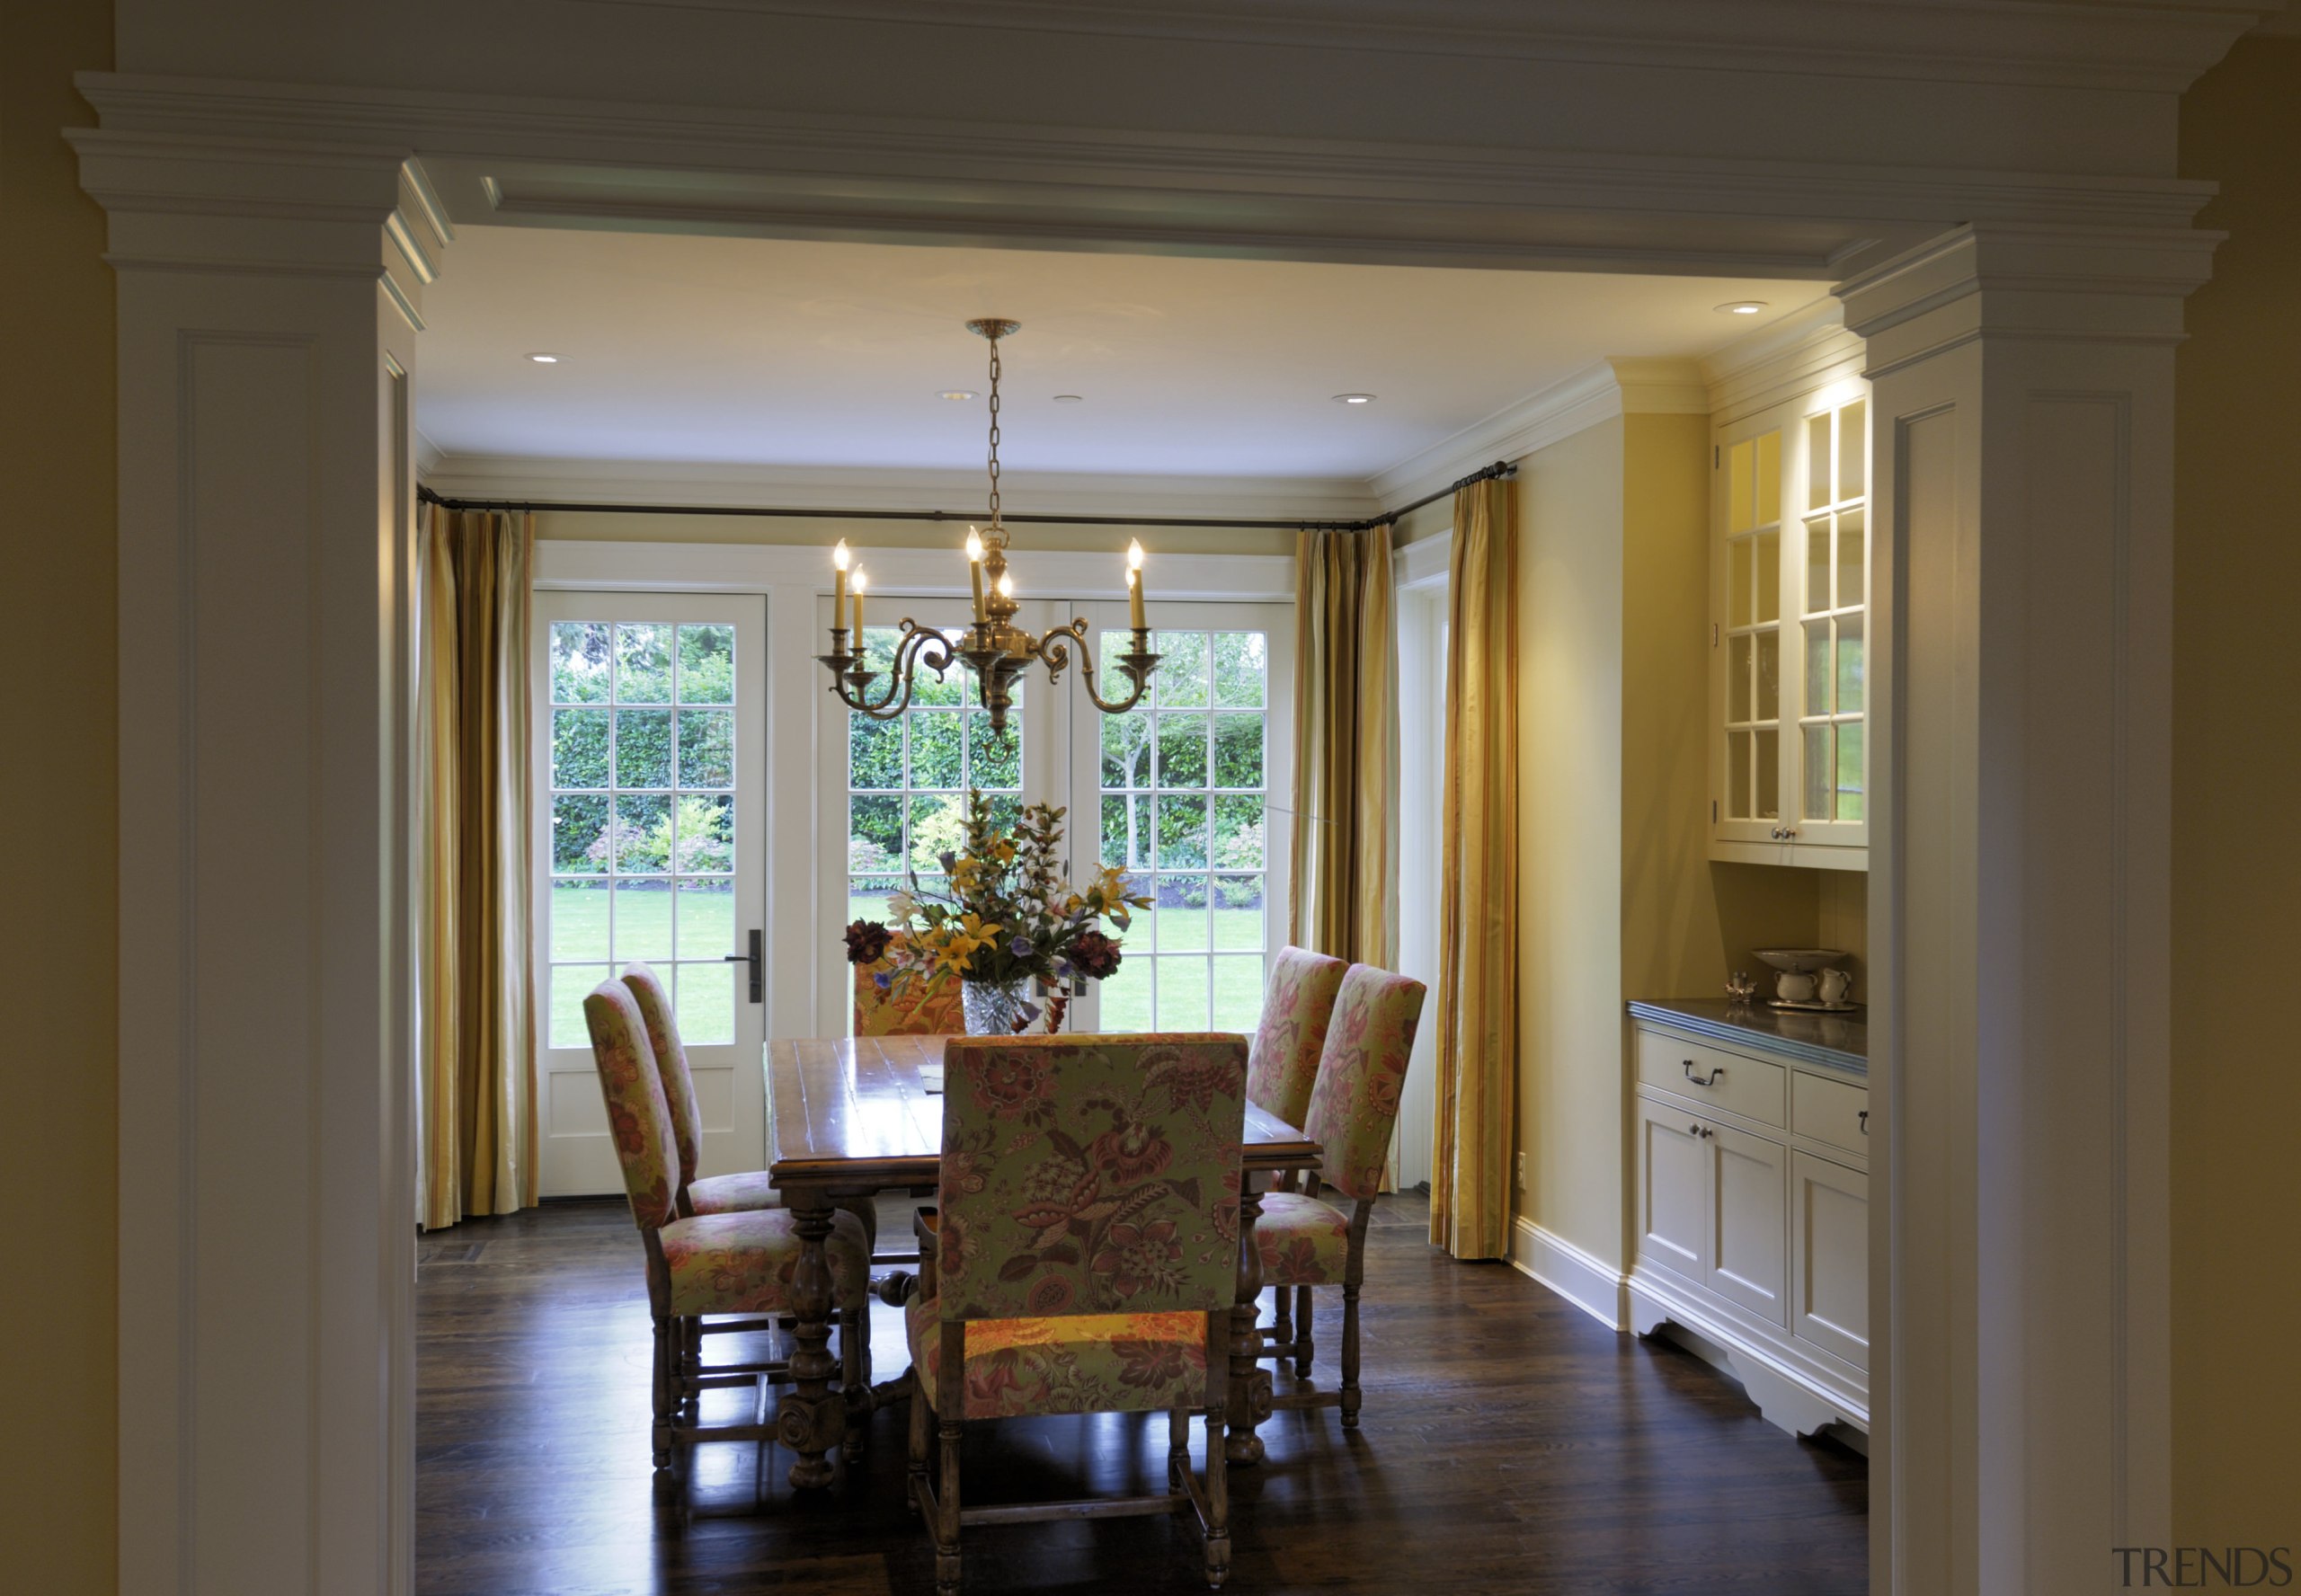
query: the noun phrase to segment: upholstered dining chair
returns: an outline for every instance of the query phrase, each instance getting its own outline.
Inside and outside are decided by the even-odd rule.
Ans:
[[[680,1165],[677,1205],[680,1216],[742,1211],[781,1206],[765,1171],[749,1171],[699,1177],[701,1117],[686,1051],[680,1038],[671,998],[661,980],[645,962],[627,964],[621,978],[635,998],[661,1078]]]
[[[1334,1006],[1348,965],[1345,961],[1289,944],[1275,956],[1266,985],[1262,1015],[1249,1051],[1248,1094],[1249,1102],[1299,1129],[1307,1113]],[[1273,1321],[1265,1336],[1269,1344],[1293,1343],[1294,1318],[1309,1323],[1310,1310],[1308,1287],[1275,1288]],[[1291,1172],[1276,1177],[1276,1189],[1294,1190],[1297,1177]]]
[[[937,988],[901,991],[879,987],[876,977],[893,969],[893,955],[907,941],[904,932],[893,933],[887,951],[877,962],[854,967],[854,1034],[862,1036],[960,1034],[966,1031],[958,981],[946,979]]]
[[[656,1468],[671,1468],[679,1454],[699,1441],[770,1439],[775,1430],[768,1424],[702,1427],[690,1401],[701,1388],[684,1353],[687,1328],[707,1315],[786,1314],[802,1248],[795,1217],[781,1208],[682,1216],[677,1201],[680,1163],[671,1122],[641,1009],[631,986],[609,980],[585,998],[584,1009],[609,1126],[633,1214],[642,1235],[654,1343],[652,1441]],[[868,1242],[858,1219],[840,1212],[826,1243],[840,1331],[843,1383],[852,1387],[867,1379]],[[787,1377],[787,1367],[774,1363],[746,1369],[745,1383]]]
[[[961,1588],[961,1530],[973,1524],[1196,1511],[1203,1534],[1205,1578],[1219,1587],[1229,1569],[1228,1492],[1223,1443],[1228,1330],[1237,1277],[1239,1185],[1245,1111],[1246,1042],[1234,1035],[955,1038],[946,1049],[939,1210],[919,1216],[923,1289],[905,1308],[913,1381],[910,1436],[910,1490],[936,1541],[937,1592],[951,1596]],[[1167,1411],[1170,1492],[1159,1495],[969,1509],[962,1502],[961,1440],[965,1423],[1045,1414]],[[1203,1480],[1189,1468],[1189,1417],[1204,1417],[1206,1463]]]
[[[1297,1379],[1309,1377],[1314,1351],[1309,1288],[1339,1283],[1343,1290],[1344,1318],[1338,1391],[1281,1393],[1273,1399],[1276,1407],[1339,1406],[1345,1427],[1356,1427],[1361,1408],[1359,1307],[1366,1240],[1426,991],[1419,981],[1364,965],[1352,965],[1342,981],[1302,1130],[1323,1148],[1320,1171],[1302,1192],[1275,1192],[1266,1195],[1254,1233],[1265,1285],[1298,1288],[1300,1301],[1292,1341],[1266,1337],[1262,1355],[1293,1356]],[[1353,1204],[1347,1214],[1316,1193],[1328,1185]]]

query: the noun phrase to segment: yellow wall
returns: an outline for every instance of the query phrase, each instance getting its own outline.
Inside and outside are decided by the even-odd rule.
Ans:
[[[2172,1113],[2176,1540],[2185,1544],[2301,1544],[2301,1389],[2284,1337],[2301,1318],[2301,1269],[2291,1241],[2301,1085],[2288,994],[2301,968],[2301,834],[2291,822],[2301,776],[2301,655],[2293,619],[2301,576],[2293,454],[2301,426],[2301,195],[2293,162],[2301,144],[2301,40],[2244,41],[2182,100],[2182,173],[2222,184],[2201,225],[2228,230],[2209,282],[2188,306],[2189,340],[2178,352],[2175,654],[2173,1072]]]
[[[1515,1198],[1518,1214],[1603,1258],[1619,1257],[1621,1230],[1621,894],[1624,419],[1590,427],[1523,459],[1517,479],[1519,676],[1519,1148],[1525,1161],[1525,1184]]]
[[[0,1502],[0,1588],[68,1596],[115,1586],[116,757],[113,294],[100,209],[78,191],[74,158],[57,129],[93,120],[68,83],[73,71],[111,66],[111,7],[100,0],[53,0],[12,8],[0,62],[0,259],[6,425],[0,428],[0,477],[9,491],[4,569],[13,658],[26,686],[1,696],[0,834],[13,839],[5,892],[16,909],[0,919],[0,965],[31,984],[10,1007],[8,1174],[20,1210],[0,1242],[0,1431],[11,1455]]]
[[[1716,995],[1728,969],[1748,967],[1753,945],[1810,945],[1818,933],[1817,873],[1709,863],[1707,853],[1708,417],[1637,414],[1601,422],[1520,462],[1520,1051],[1519,1147],[1526,1156],[1526,1184],[1515,1201],[1520,1216],[1602,1259],[1619,1264],[1624,1257],[1628,1090],[1623,1063],[1625,999]]]

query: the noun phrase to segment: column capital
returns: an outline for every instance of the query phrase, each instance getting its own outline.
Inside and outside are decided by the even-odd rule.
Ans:
[[[1868,341],[1871,378],[1982,337],[2119,343],[2175,343],[2182,338],[2181,308],[2185,297],[2209,279],[2212,253],[2225,234],[2184,227],[2082,228],[1991,223],[1961,225],[1837,284],[1848,330]]]
[[[164,271],[364,279],[378,282],[413,326],[421,330],[421,289],[434,279],[454,230],[416,155],[402,146],[233,137],[164,129],[105,127],[66,132],[79,159],[81,186],[108,214],[107,262],[119,271]]]

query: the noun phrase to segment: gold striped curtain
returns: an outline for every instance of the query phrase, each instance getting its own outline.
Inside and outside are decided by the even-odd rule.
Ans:
[[[418,742],[420,1200],[426,1228],[450,1225],[467,1214],[503,1214],[537,1202],[538,1171],[531,945],[531,731],[529,645],[532,516],[455,511],[431,506],[420,548]]]
[[[1515,1128],[1516,1039],[1515,982],[1516,586],[1513,483],[1490,478],[1461,488],[1454,494],[1442,847],[1441,959],[1437,1009],[1437,1083],[1430,1221],[1432,1240],[1459,1258],[1506,1257],[1510,1237],[1510,1166]]]
[[[1395,861],[1397,719],[1390,528],[1359,534],[1310,531],[1298,533],[1297,633],[1290,940],[1295,944],[1343,959],[1392,968],[1397,943]]]

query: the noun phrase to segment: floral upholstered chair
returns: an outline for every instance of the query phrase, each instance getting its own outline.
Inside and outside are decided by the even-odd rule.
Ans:
[[[1309,1287],[1340,1283],[1345,1297],[1340,1389],[1336,1392],[1281,1394],[1275,1406],[1339,1405],[1345,1427],[1356,1427],[1361,1405],[1359,1314],[1366,1234],[1381,1176],[1426,990],[1423,983],[1365,965],[1352,965],[1342,983],[1302,1130],[1323,1148],[1320,1174],[1304,1193],[1275,1192],[1266,1195],[1254,1234],[1265,1284],[1299,1290],[1294,1340],[1266,1339],[1263,1355],[1293,1355],[1297,1379],[1308,1377],[1314,1351]],[[1316,1195],[1322,1184],[1354,1201],[1348,1214]]]
[[[933,1531],[941,1596],[960,1589],[960,1529],[970,1521],[1068,1518],[1196,1509],[1204,1535],[1206,1579],[1219,1586],[1230,1564],[1223,1431],[1229,1318],[1235,1294],[1247,1044],[1235,1035],[956,1039],[946,1049],[939,1211],[920,1215],[921,1292],[905,1307],[914,1380],[910,1433],[911,1494]],[[1169,1494],[1148,1497],[965,1511],[961,1501],[960,1443],[964,1422],[1040,1414],[1163,1410],[1169,1414]],[[1207,1439],[1204,1482],[1189,1469],[1189,1416],[1204,1414]],[[930,1449],[939,1439],[939,1466],[930,1478]]]
[[[600,984],[583,1001],[609,1129],[644,1247],[648,1296],[654,1334],[653,1444],[656,1468],[671,1468],[678,1453],[699,1440],[769,1440],[772,1425],[698,1426],[689,1404],[699,1385],[686,1347],[695,1325],[706,1315],[787,1313],[802,1247],[794,1215],[781,1208],[682,1216],[679,1210],[680,1153],[642,1010],[631,986],[613,980]],[[840,1335],[843,1381],[855,1386],[866,1379],[868,1318],[865,1305],[870,1250],[861,1224],[850,1214],[840,1213],[826,1243]],[[780,1364],[757,1366],[733,1379],[788,1377]]]
[[[680,1184],[675,1201],[681,1216],[724,1213],[781,1206],[765,1171],[740,1172],[698,1178],[702,1119],[686,1054],[678,1029],[671,1000],[660,978],[644,962],[627,964],[621,978],[635,998],[661,1077],[680,1164]]]
[[[966,1032],[958,983],[952,979],[933,989],[899,992],[879,987],[877,978],[893,970],[893,955],[907,941],[902,932],[895,932],[888,938],[888,951],[874,962],[854,966],[855,1035],[866,1036],[961,1034]]]
[[[1307,1114],[1331,1016],[1348,965],[1345,961],[1290,945],[1277,953],[1266,985],[1262,1017],[1249,1051],[1248,1093],[1249,1101],[1293,1127],[1301,1128]],[[1308,1324],[1310,1311],[1308,1287],[1275,1289],[1275,1312],[1267,1337],[1271,1344],[1292,1344],[1294,1317]],[[1276,1178],[1280,1189],[1293,1190],[1297,1177],[1291,1171]]]
[[[1250,1101],[1291,1126],[1301,1128],[1309,1107],[1333,1010],[1348,965],[1344,961],[1289,945],[1277,954],[1267,982],[1262,1015],[1249,1054],[1248,1093]]]

